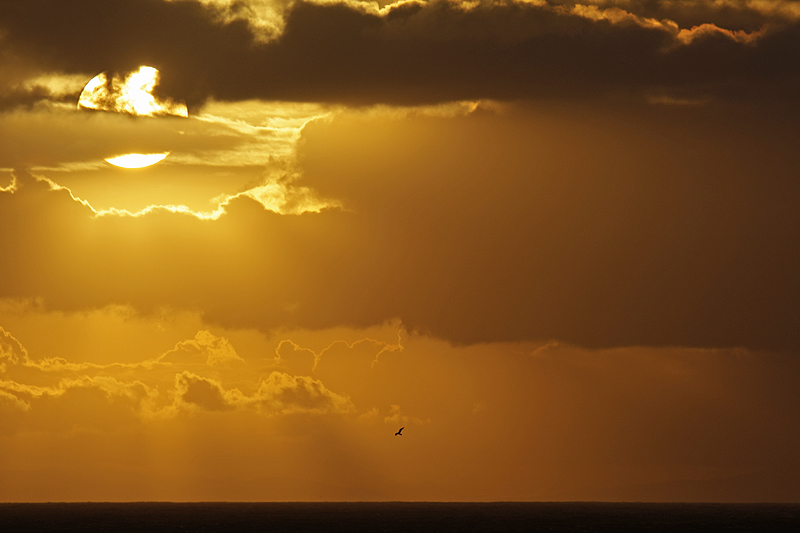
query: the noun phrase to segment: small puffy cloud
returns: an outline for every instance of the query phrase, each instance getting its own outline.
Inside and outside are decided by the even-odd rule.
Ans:
[[[160,362],[179,365],[192,364],[204,364],[210,366],[221,366],[245,364],[244,360],[238,355],[226,337],[218,337],[206,330],[201,330],[196,334],[195,338],[179,342],[173,349],[167,352],[159,358]]]
[[[22,399],[17,395],[7,390],[6,391],[5,382],[0,382],[0,405],[4,404],[9,405],[19,410],[26,411],[30,409],[30,404]]]
[[[402,352],[403,349],[401,335],[403,331],[402,324],[396,321],[392,325],[397,328],[397,343],[389,342],[368,337],[361,338],[351,342],[344,340],[335,340],[318,352],[312,349],[300,345],[290,339],[284,339],[279,342],[275,350],[274,365],[293,369],[303,372],[316,371],[324,358],[332,358],[336,360],[333,364],[339,364],[343,356],[349,359],[353,357],[361,359],[363,363],[369,363],[373,366],[384,353]],[[362,369],[368,368],[369,364],[361,364]]]
[[[741,30],[729,30],[710,23],[705,23],[688,29],[682,29],[677,33],[676,38],[680,43],[687,45],[697,39],[721,36],[738,43],[751,44],[761,37],[766,33],[766,28],[762,28],[760,31],[748,32]]]
[[[123,420],[133,420],[139,417],[147,417],[158,394],[156,390],[137,380],[131,381],[122,381],[110,376],[79,376],[81,377],[60,379],[54,386],[43,386],[33,385],[10,380],[0,380],[0,404],[4,403],[22,411],[31,412],[31,419],[18,419],[18,425],[6,428],[7,432],[30,425],[47,424],[47,420],[59,419],[59,427],[71,419],[79,420],[82,425],[90,427],[98,423],[104,425],[115,416]],[[117,415],[108,415],[113,411]]]
[[[220,381],[185,371],[175,376],[174,403],[163,411],[160,415],[173,416],[182,410],[226,411],[235,409],[246,410],[253,409],[266,416],[303,413],[318,414],[342,414],[352,412],[355,408],[349,398],[335,393],[326,388],[321,381],[305,376],[294,376],[281,372],[273,372],[259,384],[258,389],[251,395],[244,394],[237,388],[226,389]]]
[[[0,192],[10,193],[14,193],[17,188],[17,181],[15,176],[9,172],[0,172],[0,175],[2,175],[4,180],[7,179],[8,185],[0,186]]]
[[[337,394],[327,389],[321,381],[307,376],[294,376],[281,372],[272,372],[266,380],[262,381],[257,391],[251,400],[261,412],[266,414],[279,413],[287,414],[296,413],[313,413],[317,414],[332,413],[345,413],[352,412],[355,408],[349,397]]]
[[[28,356],[27,352],[20,342],[4,329],[0,326],[0,372],[5,372],[9,365],[17,365],[26,361]]]
[[[175,397],[177,405],[186,408],[198,408],[210,411],[218,411],[234,409],[237,404],[241,403],[242,395],[237,389],[225,390],[220,383],[215,380],[201,377],[190,372],[184,372],[175,376]]]

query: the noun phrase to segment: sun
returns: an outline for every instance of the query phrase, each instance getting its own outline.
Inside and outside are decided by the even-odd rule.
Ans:
[[[133,153],[107,158],[105,160],[112,165],[123,168],[129,168],[133,169],[138,168],[143,168],[157,163],[166,158],[169,152],[164,153],[155,153],[147,154]]]
[[[104,72],[91,79],[85,86],[78,99],[78,109],[84,109],[114,112],[146,117],[171,116],[188,117],[188,109],[185,103],[166,98],[157,98],[152,93],[159,81],[159,72],[155,67],[141,66],[138,70],[125,76],[115,74],[110,77]],[[166,152],[144,154],[132,153],[113,156],[105,159],[110,164],[124,168],[143,168],[157,163],[165,159],[171,152]]]

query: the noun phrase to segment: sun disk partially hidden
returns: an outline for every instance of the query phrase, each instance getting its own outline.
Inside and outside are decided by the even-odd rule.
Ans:
[[[143,117],[174,116],[188,118],[188,110],[185,103],[166,98],[157,98],[153,92],[159,80],[159,71],[153,67],[141,66],[138,70],[126,75],[101,73],[88,82],[79,96],[77,109],[87,109],[120,113]],[[125,168],[141,168],[156,164],[166,158],[170,152],[163,152],[143,154],[139,153],[132,153],[106,158],[107,162],[115,166]]]
[[[137,71],[129,74],[123,78],[120,74],[109,77],[106,73],[101,73],[87,83],[79,97],[78,108],[119,112],[139,116],[149,116],[170,115],[184,117],[188,117],[188,110],[185,103],[172,100],[168,98],[157,99],[152,93],[159,80],[159,71],[153,67],[141,66]]]
[[[166,158],[169,152],[159,153],[144,154],[134,153],[117,156],[105,159],[107,162],[115,166],[125,168],[143,168],[157,163]]]

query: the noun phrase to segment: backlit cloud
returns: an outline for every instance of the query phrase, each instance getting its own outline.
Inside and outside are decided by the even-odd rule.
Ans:
[[[212,411],[231,409],[241,401],[242,395],[238,389],[224,390],[220,384],[214,380],[200,377],[189,372],[184,372],[175,376],[175,393],[176,401],[179,406],[195,407]]]
[[[319,379],[274,371],[256,381],[259,370],[248,370],[247,365],[225,337],[219,337],[206,330],[199,331],[193,339],[179,342],[176,347],[155,358],[131,364],[98,364],[67,361],[62,358],[32,359],[22,344],[10,333],[0,328],[0,400],[9,406],[25,411],[44,408],[42,402],[73,395],[73,390],[93,391],[101,394],[109,403],[125,400],[129,415],[144,419],[163,419],[177,416],[184,412],[207,411],[252,410],[266,416],[299,414],[345,414],[355,412],[355,406],[348,397],[331,392]],[[235,387],[226,387],[220,379],[251,380],[252,393],[247,394]]]
[[[227,339],[223,337],[217,337],[207,330],[198,332],[194,339],[179,342],[174,349],[167,352],[160,358],[161,362],[170,363],[193,364],[202,364],[210,366],[245,363],[238,355]]]
[[[260,385],[251,401],[263,412],[270,413],[346,413],[354,411],[354,407],[350,399],[332,392],[325,387],[319,380],[306,376],[294,376],[281,372],[273,372]]]

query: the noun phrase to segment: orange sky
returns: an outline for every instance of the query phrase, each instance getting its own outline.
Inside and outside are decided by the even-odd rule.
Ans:
[[[280,2],[276,0],[0,0],[0,501],[403,500],[800,501],[800,282],[800,187],[799,114],[800,10],[796,1],[587,2],[525,1]],[[135,116],[109,105],[77,106],[83,87],[98,74],[126,76],[144,64],[159,69],[153,101],[188,106],[188,116]],[[114,167],[104,159],[127,153],[169,153],[162,162],[139,170]]]

